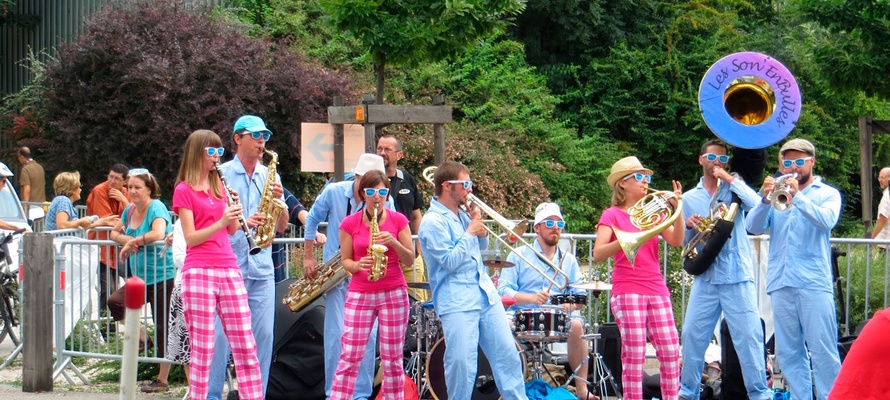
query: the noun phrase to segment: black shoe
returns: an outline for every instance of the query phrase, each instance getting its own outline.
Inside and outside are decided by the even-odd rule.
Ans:
[[[163,392],[167,391],[169,387],[168,383],[164,383],[159,381],[155,379],[150,383],[146,385],[141,386],[141,391],[147,393],[152,393]]]

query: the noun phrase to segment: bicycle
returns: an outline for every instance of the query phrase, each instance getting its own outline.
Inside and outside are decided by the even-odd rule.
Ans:
[[[19,287],[16,273],[11,270],[11,266],[12,260],[9,254],[8,244],[13,240],[15,233],[8,233],[4,236],[0,237],[0,344],[9,336],[15,346],[19,346],[20,342],[17,331],[20,322],[19,313]]]

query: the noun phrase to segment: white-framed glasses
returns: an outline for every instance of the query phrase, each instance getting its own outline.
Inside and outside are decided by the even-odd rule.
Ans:
[[[147,169],[143,168],[137,168],[129,170],[128,175],[129,176],[150,175],[152,174]]]
[[[642,182],[645,181],[645,183],[651,183],[651,175],[649,175],[637,172],[638,173],[633,173],[623,178],[623,180],[627,180],[633,178],[638,182]]]
[[[206,150],[207,155],[211,157],[216,156],[222,157],[224,154],[225,149],[222,147],[205,147],[205,152]]]
[[[791,168],[793,164],[799,167],[803,167],[805,165],[806,161],[810,160],[814,157],[803,157],[805,158],[800,158],[792,160],[783,160],[782,164],[786,168]]]
[[[446,182],[453,184],[462,184],[462,185],[464,189],[468,189],[472,187],[473,185],[473,181],[471,180],[449,180]]]
[[[549,220],[545,220],[541,222],[544,224],[546,228],[552,228],[556,227],[563,230],[566,224],[564,221]]]
[[[718,159],[720,163],[728,163],[729,159],[729,156],[725,155],[719,155],[712,153],[706,153],[701,156],[706,157],[706,161],[713,162]]]
[[[267,141],[271,138],[271,133],[267,131],[260,131],[258,132],[251,132],[252,139],[259,140],[261,137],[263,141]]]
[[[366,197],[372,197],[376,194],[379,194],[380,197],[387,197],[389,193],[389,189],[387,188],[381,188],[377,189],[375,188],[364,188],[364,192]]]

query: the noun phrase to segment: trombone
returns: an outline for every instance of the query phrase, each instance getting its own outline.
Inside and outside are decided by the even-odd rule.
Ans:
[[[567,274],[529,243],[521,237],[527,231],[528,221],[524,220],[519,223],[515,223],[509,220],[498,213],[471,193],[467,194],[467,205],[472,204],[488,217],[501,227],[506,233],[507,238],[510,242],[501,237],[500,235],[484,224],[483,225],[488,233],[494,237],[532,268],[534,270],[549,281],[552,285],[562,290],[566,288],[569,282],[569,278]],[[552,278],[514,248],[512,243],[518,242],[523,246],[527,247],[541,260],[557,272]],[[430,183],[435,185],[433,178],[434,173],[437,168],[435,165],[424,169],[422,173],[424,178]],[[560,284],[554,279],[560,275],[566,279],[566,284]],[[469,215],[467,209],[462,210]]]

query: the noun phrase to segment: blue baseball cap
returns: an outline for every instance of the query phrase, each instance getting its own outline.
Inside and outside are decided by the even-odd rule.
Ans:
[[[246,130],[250,132],[266,132],[270,134],[273,134],[266,126],[264,122],[260,117],[253,115],[242,115],[236,122],[234,126],[234,132],[238,132],[242,130]]]

